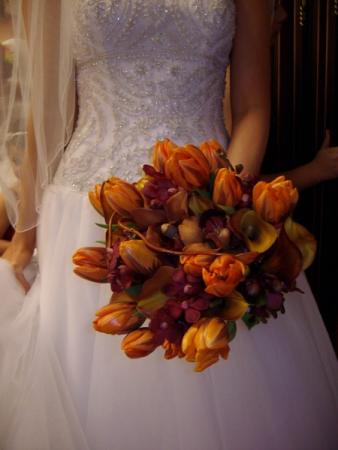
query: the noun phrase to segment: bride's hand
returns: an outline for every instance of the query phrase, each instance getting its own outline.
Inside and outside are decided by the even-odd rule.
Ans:
[[[32,257],[35,248],[36,232],[35,228],[27,231],[23,232],[16,232],[13,237],[12,241],[2,256],[2,258],[6,260],[10,263],[13,268],[16,277],[27,293],[30,287],[30,286],[23,273],[24,269],[29,263]]]

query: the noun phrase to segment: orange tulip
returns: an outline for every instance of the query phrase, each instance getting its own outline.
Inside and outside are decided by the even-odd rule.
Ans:
[[[182,342],[182,350],[185,355],[187,361],[196,363],[195,371],[200,372],[218,361],[220,356],[226,359],[229,353],[227,322],[215,316],[214,318],[203,318],[189,328],[183,337]]]
[[[213,200],[215,204],[223,206],[232,207],[236,206],[240,202],[242,195],[242,190],[240,182],[238,178],[234,172],[226,168],[222,168],[218,170],[215,181],[213,193]]]
[[[200,149],[208,161],[210,167],[213,172],[220,168],[226,166],[226,162],[225,159],[226,155],[225,151],[219,143],[215,140],[210,140],[205,142],[200,145]]]
[[[155,253],[148,248],[145,243],[141,240],[128,240],[120,243],[119,250],[120,256],[127,267],[129,267],[132,271],[146,275],[148,275],[153,272],[160,266],[161,262]]]
[[[166,339],[162,345],[165,351],[164,357],[168,360],[178,357],[180,358],[184,357],[184,353],[182,352],[181,345],[169,342],[168,339],[167,341]]]
[[[106,258],[106,249],[102,247],[87,247],[78,249],[72,258],[73,263],[76,267],[74,268],[74,272],[81,277],[91,281],[98,282],[106,282],[108,273]]]
[[[260,180],[254,187],[253,192],[253,204],[254,208],[263,219],[271,223],[277,223],[279,222],[292,211],[298,200],[298,192],[290,180],[286,180],[284,176],[280,176],[268,183]]]
[[[208,268],[215,258],[213,255],[199,254],[195,254],[189,255],[188,254],[180,256],[180,262],[184,267],[184,271],[188,274],[199,278],[202,274],[202,268]],[[192,244],[184,248],[185,253],[195,253],[199,251],[204,252],[211,251],[210,247],[205,244],[199,243],[195,243],[197,244]]]
[[[125,334],[141,326],[145,320],[145,316],[137,312],[135,302],[130,302],[124,303],[114,302],[103,307],[96,312],[96,317],[93,322],[93,326],[96,331],[109,334]]]
[[[143,206],[143,200],[141,195],[138,191],[133,185],[115,177],[111,177],[104,185],[104,190],[103,194],[108,204],[112,209],[114,211],[123,217],[130,217],[130,213],[135,209]]]
[[[152,163],[156,170],[163,173],[164,171],[165,164],[166,162],[173,152],[177,147],[177,145],[168,139],[164,139],[166,140],[159,141],[156,143],[153,150]]]
[[[103,216],[104,216],[103,208],[102,207],[101,203],[100,196],[102,185],[100,184],[96,184],[93,191],[90,191],[88,194],[89,199],[92,205],[96,210],[97,212]]]
[[[126,336],[123,340],[121,344],[122,349],[126,354],[130,358],[139,358],[147,356],[151,353],[157,348],[158,344],[155,343],[154,339],[154,335],[152,331],[148,328],[140,328],[140,329],[133,331]]]
[[[247,266],[232,255],[228,254],[226,254],[217,257],[210,266],[209,269],[202,268],[202,276],[206,286],[205,292],[220,297],[228,296],[244,278],[247,270]]]
[[[165,175],[172,180],[178,185],[188,191],[190,191],[196,188],[201,187],[208,182],[210,173],[210,167],[208,161],[200,150],[192,145],[185,145],[187,146],[177,148],[169,157],[165,164]]]

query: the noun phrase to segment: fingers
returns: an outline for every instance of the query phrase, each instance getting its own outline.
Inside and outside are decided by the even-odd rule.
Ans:
[[[330,142],[331,138],[330,130],[326,129],[324,134],[324,138],[322,143],[321,148],[322,149],[328,148],[330,146]]]
[[[23,272],[15,270],[15,275],[17,279],[24,289],[26,294],[29,290],[31,286],[30,285],[26,279],[23,273]]]

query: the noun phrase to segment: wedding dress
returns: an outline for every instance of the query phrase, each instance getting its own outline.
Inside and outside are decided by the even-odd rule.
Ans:
[[[235,29],[235,6],[233,0],[83,0],[76,3],[73,28],[79,107],[77,126],[55,176],[54,183],[45,190],[38,234],[39,273],[26,298],[17,283],[10,267],[4,260],[0,260],[1,306],[0,333],[0,422],[1,450],[188,450],[333,450],[338,448],[338,372],[336,359],[305,276],[299,277],[299,287],[305,292],[287,295],[286,315],[250,331],[241,323],[228,361],[222,361],[200,374],[193,373],[193,365],[181,360],[165,361],[159,349],[145,359],[130,360],[119,350],[120,338],[94,332],[91,325],[96,309],[109,301],[109,287],[88,282],[72,274],[71,256],[77,248],[95,244],[102,236],[102,230],[94,225],[101,220],[88,201],[86,191],[112,174],[133,181],[140,175],[140,165],[149,161],[150,148],[156,140],[167,137],[178,143],[199,143],[212,137],[227,145],[222,109],[225,69],[228,63]]]

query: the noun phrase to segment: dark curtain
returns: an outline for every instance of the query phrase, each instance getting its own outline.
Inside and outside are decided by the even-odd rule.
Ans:
[[[330,128],[332,135],[332,145],[338,146],[338,38],[338,0],[283,0],[283,6],[289,15],[273,48],[272,63],[273,68],[272,97],[273,104],[270,142],[263,168],[265,173],[278,172],[290,169],[311,160],[318,150],[323,139],[325,128]],[[302,192],[300,201],[295,214],[296,218],[310,230],[318,238],[318,252],[314,265],[306,272],[320,310],[336,350],[338,352],[338,180],[332,180]]]

